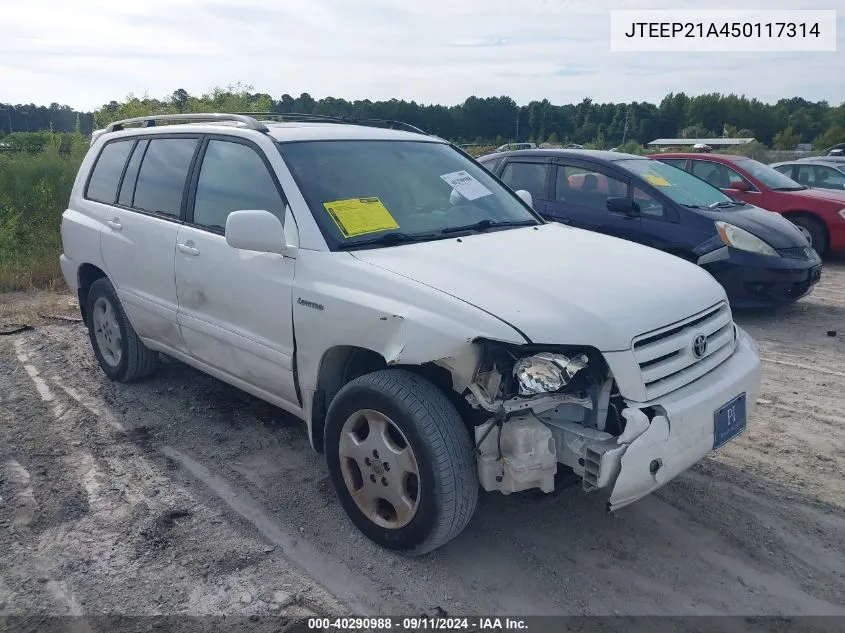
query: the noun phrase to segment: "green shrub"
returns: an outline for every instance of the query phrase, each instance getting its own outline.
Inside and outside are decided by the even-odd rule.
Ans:
[[[764,145],[756,141],[750,143],[717,150],[722,153],[744,156],[765,163],[769,162],[769,149]]]
[[[66,155],[59,153],[57,144],[47,141],[47,147],[39,153],[21,153],[0,155],[0,291],[17,290],[61,285],[61,273],[58,260],[61,250],[60,226],[61,216],[67,205],[72,187],[83,154],[78,148]]]

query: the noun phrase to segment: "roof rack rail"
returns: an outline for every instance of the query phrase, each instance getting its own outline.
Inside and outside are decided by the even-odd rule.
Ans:
[[[359,119],[354,122],[360,125],[375,125],[373,126],[383,125],[392,128],[430,136],[430,134],[411,124],[402,121],[378,119]]]
[[[406,131],[429,136],[430,134],[417,127],[407,123],[400,121],[380,119],[359,119],[316,114],[277,112],[244,112],[235,114],[254,117],[271,117],[289,121],[316,122],[333,123],[364,126],[371,127],[385,127],[389,129],[394,129]]]
[[[228,121],[240,123],[250,129],[265,133],[269,131],[267,127],[249,114],[215,113],[187,113],[179,114],[152,115],[121,120],[110,123],[105,129],[105,133],[123,130],[126,125],[139,124],[143,127],[155,127],[157,121],[188,122],[219,122]]]

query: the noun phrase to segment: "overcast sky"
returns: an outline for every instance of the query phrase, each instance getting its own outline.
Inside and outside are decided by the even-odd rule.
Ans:
[[[659,101],[667,92],[733,92],[773,102],[782,97],[800,96],[810,100],[845,102],[845,9],[839,0],[768,0],[755,5],[772,9],[839,9],[836,53],[610,53],[610,9],[697,8],[709,5],[691,0],[231,0],[145,0],[122,3],[115,0],[5,0],[0,19],[0,102],[46,104],[56,102],[87,110],[131,94],[163,97],[182,87],[192,94],[240,82],[278,98],[284,93],[363,99],[401,98],[426,103],[457,104],[469,96],[511,95],[520,105],[544,97],[557,104],[577,102],[588,96],[598,102]],[[755,8],[717,1],[710,8]]]

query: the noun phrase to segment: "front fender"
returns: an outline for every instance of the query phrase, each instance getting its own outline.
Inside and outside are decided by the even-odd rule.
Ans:
[[[378,353],[389,364],[421,364],[466,355],[474,339],[482,337],[514,343],[526,343],[525,339],[514,328],[476,307],[422,284],[361,261],[346,253],[301,251],[297,263],[292,309],[296,346],[298,381],[303,391],[316,389],[320,361],[326,351],[337,346],[355,346]]]

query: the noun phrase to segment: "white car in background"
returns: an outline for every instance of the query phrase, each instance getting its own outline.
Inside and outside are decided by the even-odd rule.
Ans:
[[[845,189],[845,157],[821,156],[822,157],[806,158],[796,160],[773,163],[768,166],[805,186],[823,189],[829,189],[841,191]]]
[[[123,383],[152,375],[162,352],[302,418],[314,449],[324,453],[339,500],[354,524],[376,544],[413,554],[427,553],[458,535],[472,519],[480,488],[505,494],[532,489],[552,492],[564,474],[578,476],[585,491],[599,490],[613,511],[649,494],[743,431],[760,391],[760,362],[754,341],[734,323],[723,288],[700,267],[655,249],[540,219],[527,192],[514,192],[448,142],[419,132],[328,120],[275,123],[241,115],[164,115],[118,122],[97,134],[78,174],[61,226],[63,275],[77,295],[96,358],[107,377]]]
[[[530,142],[526,142],[522,143],[511,143],[502,145],[494,151],[498,152],[524,150],[537,149],[537,144]]]

